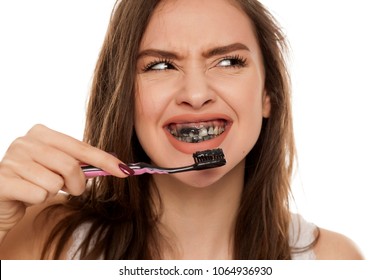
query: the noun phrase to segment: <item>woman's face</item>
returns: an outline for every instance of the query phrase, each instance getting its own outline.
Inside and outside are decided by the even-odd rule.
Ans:
[[[259,136],[263,118],[270,114],[270,104],[264,88],[265,75],[261,53],[249,19],[244,12],[226,0],[167,0],[161,2],[152,17],[141,42],[137,70],[136,118],[135,128],[140,143],[154,164],[167,167],[174,167],[193,164],[192,153],[198,151],[220,147],[224,152],[227,162],[226,166],[199,172],[180,173],[172,176],[190,185],[202,187],[213,183],[237,166],[243,166],[245,158],[256,142]]]

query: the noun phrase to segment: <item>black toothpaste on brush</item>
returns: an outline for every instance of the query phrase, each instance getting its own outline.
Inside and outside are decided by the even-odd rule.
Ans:
[[[143,162],[137,163],[131,163],[127,164],[129,175],[141,175],[146,173],[153,174],[171,174],[175,173],[207,169],[219,167],[225,165],[226,163],[225,157],[222,149],[218,148],[218,149],[200,151],[193,153],[194,164],[187,166],[172,168],[167,168],[155,166]],[[93,166],[87,165],[89,166],[81,166],[82,170],[87,178],[91,178],[99,176],[103,176],[112,175],[99,168]]]

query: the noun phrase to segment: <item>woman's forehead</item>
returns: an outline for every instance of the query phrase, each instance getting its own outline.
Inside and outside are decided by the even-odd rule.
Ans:
[[[231,1],[223,0],[163,0],[155,10],[147,27],[141,45],[141,49],[145,48],[184,49],[201,47],[211,48],[217,45],[227,45],[238,42],[248,45],[254,44],[257,46],[256,36],[253,31],[252,24],[248,16],[240,9],[236,5],[232,5]]]

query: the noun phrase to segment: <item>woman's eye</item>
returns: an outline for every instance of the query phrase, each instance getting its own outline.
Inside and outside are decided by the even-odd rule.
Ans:
[[[162,71],[166,70],[175,69],[175,68],[170,61],[155,61],[146,65],[143,70],[144,72],[151,71]]]
[[[232,57],[226,57],[219,61],[219,62],[217,65],[217,66],[222,67],[245,67],[246,65],[246,59],[239,56],[234,56]]]

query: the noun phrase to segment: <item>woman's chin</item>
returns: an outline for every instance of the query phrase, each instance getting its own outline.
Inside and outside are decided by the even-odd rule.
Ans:
[[[232,168],[231,166],[227,165],[215,168],[197,171],[193,171],[174,174],[168,175],[159,175],[155,178],[157,184],[161,184],[161,186],[174,186],[180,188],[192,188],[199,189],[214,188],[218,186],[224,186],[233,182],[236,180],[242,181],[244,172],[243,164],[239,164]]]
[[[175,186],[175,188],[190,188],[201,189],[211,187],[217,184],[225,174],[221,169],[225,167],[219,167],[219,168],[197,171],[193,171],[174,174],[168,175],[156,175],[155,178],[156,183],[164,188],[164,186]]]

